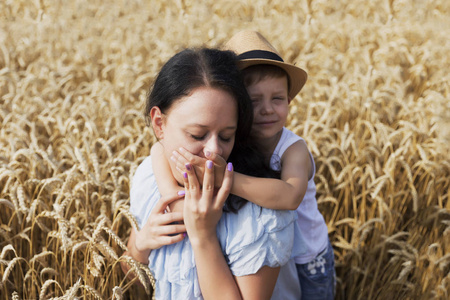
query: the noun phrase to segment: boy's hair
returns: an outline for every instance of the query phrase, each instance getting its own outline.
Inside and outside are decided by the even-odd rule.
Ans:
[[[269,78],[279,78],[286,77],[287,81],[287,92],[290,88],[290,83],[288,74],[283,69],[279,67],[274,65],[264,64],[259,64],[257,65],[253,65],[246,68],[242,70],[242,74],[245,86],[247,87],[257,83],[264,79]]]

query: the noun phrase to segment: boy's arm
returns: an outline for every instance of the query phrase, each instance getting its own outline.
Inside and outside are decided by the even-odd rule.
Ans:
[[[157,183],[158,189],[161,195],[161,196],[170,195],[177,191],[184,191],[184,189],[179,186],[178,183],[173,176],[169,163],[165,157],[162,144],[158,142],[151,147],[151,157],[154,175]],[[183,211],[183,201],[179,200],[174,202],[169,205],[170,211]]]
[[[281,179],[265,178],[254,177],[235,172],[234,173],[233,185],[231,193],[241,197],[262,207],[273,209],[284,209],[295,210],[300,204],[306,192],[308,181],[312,173],[312,164],[306,144],[302,141],[297,141],[288,148],[282,156],[281,165]],[[203,163],[202,159],[197,156],[190,153],[184,149],[180,149],[177,156],[174,158],[179,168],[184,168],[184,165],[187,161],[196,166]]]
[[[231,193],[248,200],[263,207],[273,209],[286,209],[295,210],[300,204],[306,192],[309,178],[312,173],[312,164],[306,144],[302,141],[298,141],[289,147],[283,155],[281,162],[281,180],[269,178],[260,178],[249,176],[234,172],[234,179]]]

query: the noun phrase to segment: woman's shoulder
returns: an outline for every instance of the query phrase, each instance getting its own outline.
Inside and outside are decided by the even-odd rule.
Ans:
[[[132,189],[135,185],[136,187],[135,182],[138,181],[142,181],[147,179],[147,181],[149,177],[153,176],[153,172],[152,165],[151,156],[146,156],[142,161],[136,169],[135,174],[134,172],[132,183]]]
[[[148,155],[141,163],[136,170],[132,180],[130,192],[130,211],[136,218],[138,222],[139,228],[141,228],[148,217],[153,207],[160,197],[155,178],[153,172],[151,159]]]

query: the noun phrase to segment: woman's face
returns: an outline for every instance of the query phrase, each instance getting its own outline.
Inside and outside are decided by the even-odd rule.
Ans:
[[[159,127],[154,131],[159,133],[160,142],[164,147],[165,155],[171,166],[173,174],[178,181],[182,182],[181,176],[170,159],[173,151],[183,147],[190,152],[201,157],[205,157],[206,151],[219,154],[226,160],[229,156],[234,145],[238,120],[237,105],[236,99],[229,93],[223,90],[209,87],[201,87],[193,90],[190,95],[178,99],[164,115],[161,115],[161,119],[159,123],[156,116],[151,112],[153,128]],[[160,109],[155,107],[153,109]]]

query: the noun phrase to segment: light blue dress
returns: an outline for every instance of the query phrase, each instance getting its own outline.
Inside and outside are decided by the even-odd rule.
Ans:
[[[303,245],[301,234],[296,221],[297,215],[295,211],[274,210],[262,208],[248,201],[237,213],[224,212],[217,226],[217,235],[226,260],[234,276],[242,276],[256,273],[262,266],[277,267],[282,266],[281,273],[277,282],[272,299],[300,299],[300,290],[298,284],[298,278],[294,267],[292,258],[306,251]],[[188,236],[183,241],[152,251],[149,257],[149,267],[156,280],[156,288],[155,293],[156,299],[203,299],[199,285],[193,251]],[[145,224],[152,210],[160,197],[155,178],[153,173],[151,160],[149,155],[140,165],[137,169],[133,179],[130,197],[130,210],[137,220],[140,229]]]

